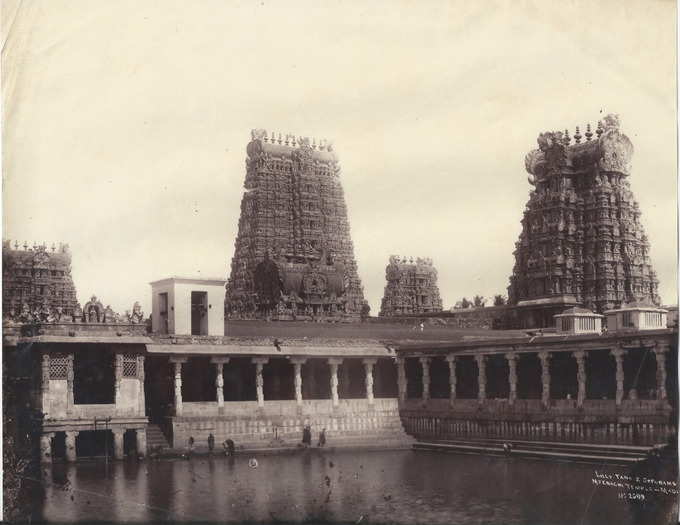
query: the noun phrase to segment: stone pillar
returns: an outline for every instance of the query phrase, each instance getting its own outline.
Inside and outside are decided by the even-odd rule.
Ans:
[[[506,353],[505,356],[508,362],[509,370],[509,404],[513,405],[517,398],[517,364],[518,354],[514,353]]]
[[[399,357],[396,358],[397,370],[398,393],[399,399],[402,402],[406,400],[407,390],[407,381],[405,369],[405,358]]]
[[[423,403],[427,403],[430,398],[430,372],[429,368],[430,362],[430,357],[420,357],[419,360],[422,366],[422,399]]]
[[[124,435],[125,429],[116,428],[112,429],[113,435],[114,455],[114,459],[120,460],[124,458]]]
[[[136,443],[137,453],[138,457],[142,458],[147,455],[147,445],[146,432],[146,428],[137,428],[136,431]]]
[[[668,346],[657,346],[653,351],[655,355],[657,368],[656,372],[657,386],[657,400],[663,400],[667,399],[667,392],[666,388],[667,378],[666,365],[665,367],[666,359],[666,354],[668,350]]]
[[[296,403],[298,407],[302,407],[303,402],[302,389],[302,385],[303,381],[302,376],[302,365],[306,362],[306,358],[294,357],[290,359],[294,366],[294,377],[295,395]]]
[[[485,365],[486,355],[476,355],[475,357],[478,367],[478,401],[481,403],[485,401],[486,397],[486,376]]]
[[[264,385],[263,378],[263,366],[268,363],[268,357],[257,357],[252,359],[252,361],[256,366],[256,387],[258,407],[260,409],[264,408],[264,394],[263,389]]]
[[[142,416],[146,416],[145,395],[145,357],[142,355],[137,355],[137,375],[139,382],[139,394],[138,398],[139,402],[139,414]]]
[[[67,357],[67,405],[66,412],[69,416],[73,413],[74,401],[74,355],[70,353]],[[75,446],[74,448],[74,458],[75,456]]]
[[[373,405],[374,401],[373,368],[377,361],[374,357],[373,359],[363,359],[363,362],[365,370],[365,375],[366,397],[369,405]]]
[[[42,355],[41,378],[41,411],[47,415],[50,411],[49,393],[50,387],[50,355],[46,353]]]
[[[538,356],[541,362],[541,366],[542,372],[541,371],[542,391],[542,403],[544,407],[548,407],[550,402],[550,379],[551,379],[549,366],[550,356],[549,352],[543,351],[538,353]]]
[[[175,416],[182,416],[182,364],[187,361],[187,357],[171,357],[170,362],[174,364],[174,389],[175,411]]]
[[[76,436],[80,433],[77,431],[65,431],[65,449],[66,459],[68,462],[72,462],[76,461]]]
[[[621,348],[616,348],[611,350],[611,355],[615,358],[616,366],[616,406],[621,405],[624,395],[624,377],[623,358],[627,351]]]
[[[586,355],[585,351],[579,351],[573,352],[573,356],[576,358],[578,370],[577,373],[578,386],[577,405],[578,407],[582,407],[584,401],[586,396],[586,376],[585,361]]]
[[[40,437],[40,455],[42,463],[52,463],[52,446],[51,441],[54,436],[54,432],[49,432],[47,433],[43,433]]]
[[[451,407],[452,405],[453,407],[456,397],[457,380],[456,375],[456,355],[447,355],[446,360],[449,366],[449,376],[450,394],[449,398]]]
[[[339,403],[338,388],[338,367],[342,362],[342,358],[329,358],[328,361],[330,368],[330,382],[332,403],[333,407],[338,407]]]
[[[123,372],[123,353],[116,353],[114,356],[114,403],[117,409],[121,402],[121,397],[120,392],[122,380]]]
[[[216,395],[216,399],[218,410],[218,414],[224,414],[224,393],[223,389],[224,385],[223,370],[224,365],[229,362],[230,357],[224,357],[220,356],[218,357],[211,357],[211,363],[215,365],[216,373],[215,381]]]

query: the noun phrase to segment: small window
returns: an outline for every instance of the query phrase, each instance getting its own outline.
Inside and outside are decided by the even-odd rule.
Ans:
[[[628,311],[627,312],[623,312],[623,317],[622,319],[623,327],[634,327],[633,319],[632,316],[632,312]]]

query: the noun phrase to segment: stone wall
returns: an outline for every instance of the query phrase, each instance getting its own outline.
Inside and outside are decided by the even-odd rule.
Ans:
[[[197,446],[207,446],[208,435],[213,434],[218,445],[228,438],[236,443],[237,447],[260,448],[295,446],[301,442],[303,426],[311,425],[314,446],[321,430],[325,428],[329,446],[357,444],[376,444],[376,440],[387,446],[410,444],[410,440],[404,432],[400,421],[397,400],[392,398],[376,399],[371,407],[366,400],[340,400],[338,408],[333,409],[331,400],[304,401],[300,408],[292,401],[266,401],[264,409],[257,410],[257,402],[225,402],[224,415],[218,415],[216,403],[184,403],[182,417],[171,417],[168,425],[171,429],[173,448],[188,447],[189,436],[193,437]]]

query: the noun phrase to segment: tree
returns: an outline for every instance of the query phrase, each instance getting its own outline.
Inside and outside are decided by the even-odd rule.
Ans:
[[[471,302],[465,297],[460,301],[461,307],[462,308],[469,308],[472,306],[472,302]]]
[[[483,296],[477,295],[475,295],[473,300],[474,302],[474,306],[477,307],[484,307],[485,305],[486,300]]]
[[[494,296],[494,306],[502,306],[506,304],[506,298],[502,295],[499,294]]]

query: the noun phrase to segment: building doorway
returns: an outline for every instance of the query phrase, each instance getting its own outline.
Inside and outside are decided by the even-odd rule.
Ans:
[[[208,313],[207,292],[193,291],[191,293],[191,335],[208,335]]]

